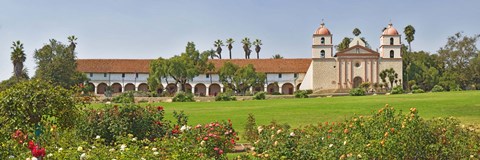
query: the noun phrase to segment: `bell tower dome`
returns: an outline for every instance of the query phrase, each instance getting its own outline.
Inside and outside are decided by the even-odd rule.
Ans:
[[[312,55],[312,58],[333,58],[333,54],[332,35],[327,27],[326,29],[324,22],[323,24],[323,21],[320,26],[315,32],[313,35]]]

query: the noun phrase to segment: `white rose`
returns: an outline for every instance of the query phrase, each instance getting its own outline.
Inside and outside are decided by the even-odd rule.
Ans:
[[[159,154],[159,152],[155,152],[152,154],[157,155]]]
[[[86,159],[86,153],[83,153],[80,155],[80,159],[82,160]]]
[[[330,148],[333,147],[333,144],[330,144],[329,146]]]
[[[101,138],[98,134],[95,138],[96,139],[100,139]]]
[[[292,136],[295,136],[295,133],[293,132],[291,132],[290,135],[290,136],[294,137]]]
[[[122,144],[120,148],[121,151],[124,151],[127,146],[126,144]]]
[[[82,150],[83,152],[83,147],[79,146],[77,149],[77,151],[81,152]]]
[[[152,151],[157,151],[157,148],[152,148]]]

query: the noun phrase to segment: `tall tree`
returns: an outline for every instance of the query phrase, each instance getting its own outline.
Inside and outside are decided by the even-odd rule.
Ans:
[[[411,52],[411,43],[414,39],[415,29],[413,26],[409,25],[404,28],[405,40],[407,40],[409,47],[409,52]]]
[[[335,47],[338,52],[340,52],[348,48],[350,43],[352,39],[347,37],[344,37],[340,44],[336,45]]]
[[[260,39],[256,39],[253,43],[254,46],[255,44],[255,50],[257,54],[257,59],[259,59],[259,53],[261,49],[261,47],[259,46],[263,45]]]
[[[233,43],[235,42],[232,38],[228,38],[226,41],[228,49],[229,49],[229,58],[232,59],[232,55],[231,51],[233,47]]]
[[[218,55],[219,59],[222,59],[221,53],[222,51],[222,46],[224,46],[223,41],[219,39],[214,42],[214,47],[216,47],[216,51]]]
[[[276,54],[272,56],[272,59],[283,59],[284,57],[279,54]]]
[[[245,53],[245,59],[250,59],[251,47],[251,43],[249,38],[245,37],[241,42],[243,44],[243,48]]]
[[[470,66],[474,58],[478,57],[479,51],[476,46],[477,41],[480,37],[480,35],[475,35],[471,37],[467,36],[463,36],[460,32],[454,35],[449,37],[447,43],[444,47],[441,47],[438,53],[445,66],[444,67],[445,71],[444,75],[447,76],[454,77],[455,83],[461,86],[464,90],[468,86],[472,84],[473,74]],[[448,85],[443,87],[449,87]],[[452,86],[454,85],[450,84]]]
[[[75,36],[74,35],[70,36],[67,38],[70,44],[71,49],[74,50],[76,49],[76,43],[77,45],[76,41],[79,39]]]
[[[24,72],[24,63],[26,59],[26,56],[24,50],[23,44],[19,41],[15,41],[14,40],[13,45],[11,48],[14,50],[11,53],[11,60],[13,64],[14,68],[14,76],[17,82],[21,79],[23,78],[28,78],[28,76],[26,77],[26,72]]]
[[[361,33],[360,29],[356,28],[351,32],[356,36],[359,36]]]
[[[37,65],[37,69],[35,73],[35,77],[41,79],[46,80],[51,82],[55,85],[61,86],[65,88],[70,88],[73,86],[88,80],[85,74],[80,72],[76,70],[77,68],[75,48],[75,41],[68,46],[54,39],[51,39],[49,44],[44,45],[41,49],[35,50],[34,57],[35,61]]]
[[[251,64],[241,67],[237,65],[230,62],[227,62],[219,69],[219,73],[220,81],[224,84],[222,85],[227,86],[232,90],[243,95],[250,87],[265,83],[265,81],[266,77],[264,73],[257,73],[255,70],[254,66]]]
[[[209,50],[207,50],[202,52],[202,55],[206,55],[206,56],[211,58],[209,59],[214,59],[215,57],[219,57],[218,56],[215,50],[211,49]]]
[[[208,57],[210,55],[204,54],[200,54],[198,50],[196,50],[194,42],[188,42],[186,48],[184,52],[169,59],[164,59],[160,58],[156,60],[153,64],[157,64],[150,67],[150,76],[154,77],[157,80],[151,79],[149,82],[155,83],[155,81],[160,82],[162,77],[167,78],[165,77],[172,78],[176,84],[180,84],[180,90],[184,92],[186,88],[186,84],[201,73],[205,73],[210,65],[209,66]],[[153,83],[149,85],[154,85]]]

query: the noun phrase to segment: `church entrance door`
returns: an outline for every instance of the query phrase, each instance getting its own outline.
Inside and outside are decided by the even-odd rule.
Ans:
[[[360,87],[360,86],[363,81],[361,77],[355,77],[353,81],[354,82],[353,87],[353,88],[357,88]]]

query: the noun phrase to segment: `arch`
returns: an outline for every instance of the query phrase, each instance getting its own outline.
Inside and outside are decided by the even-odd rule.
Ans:
[[[157,87],[156,91],[158,95],[161,95],[163,93],[164,89],[162,85],[161,85]]]
[[[302,83],[299,83],[298,85],[297,83],[296,90],[300,90],[300,87]]]
[[[138,87],[138,91],[141,91],[148,92],[149,88],[147,84],[145,83],[141,83]]]
[[[101,83],[97,85],[97,94],[105,94],[107,88],[107,84],[103,83]]]
[[[178,88],[177,89],[177,85],[173,83],[171,83],[167,85],[166,88],[167,93],[172,95],[176,93]]]
[[[89,82],[90,83],[87,83],[86,87],[89,87],[89,90],[86,92],[93,93],[95,90],[95,85],[93,83]]]
[[[325,50],[321,50],[320,52],[320,56],[321,58],[325,58]]]
[[[264,85],[263,84],[259,84],[255,86],[254,87],[253,89],[254,93],[262,91],[264,91]]]
[[[394,51],[392,50],[390,50],[390,58],[394,58]]]
[[[114,83],[113,85],[112,83],[112,87],[111,85],[113,92],[114,93],[121,93],[122,91],[122,85],[118,83]]]
[[[219,84],[213,83],[215,84],[211,84],[209,87],[209,95],[211,96],[215,96],[219,93],[221,92],[221,88]]]
[[[185,85],[185,92],[190,93],[192,93],[192,88],[191,84],[187,83]]]
[[[290,83],[286,83],[282,85],[282,94],[293,94],[294,86]]]
[[[267,87],[267,91],[270,95],[271,94],[275,92],[279,92],[279,89],[278,84],[274,83],[270,83]]]
[[[131,83],[129,83],[125,85],[124,90],[127,91],[135,91],[135,85]]]
[[[357,78],[356,76],[353,80],[353,88],[357,88],[360,87],[361,83],[363,82],[362,78],[357,76]]]
[[[323,37],[321,37],[320,42],[321,44],[325,44],[325,38]]]
[[[202,83],[198,83],[200,84],[196,84],[194,87],[194,95],[201,96],[205,96],[206,94],[206,85]]]
[[[394,37],[390,38],[390,45],[394,45],[394,38],[392,38]]]

